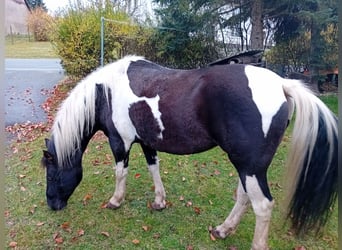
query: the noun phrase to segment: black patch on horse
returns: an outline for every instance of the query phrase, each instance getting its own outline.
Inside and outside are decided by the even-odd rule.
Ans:
[[[158,123],[153,114],[151,108],[146,102],[147,101],[140,101],[135,103],[134,103],[130,106],[129,111],[129,115],[132,122],[139,136],[141,135],[144,142],[145,143],[149,145],[153,145],[158,139],[158,137],[162,131],[161,130]]]

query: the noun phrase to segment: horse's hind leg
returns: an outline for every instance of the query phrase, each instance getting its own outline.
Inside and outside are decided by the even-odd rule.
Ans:
[[[263,193],[267,193],[269,197],[270,197],[269,189],[268,189],[266,177],[264,178],[258,178],[254,175],[252,176],[246,176],[246,185],[247,193],[250,199],[254,212],[256,216],[256,222],[254,236],[252,246],[252,250],[265,250],[269,249],[267,245],[268,239],[269,224],[270,224],[272,209],[273,209],[274,201],[272,198],[268,198]],[[263,191],[261,185],[263,185]]]
[[[240,178],[237,190],[236,202],[232,210],[229,215],[223,223],[215,228],[211,233],[212,233],[214,237],[223,238],[224,238],[233,233],[234,233],[243,215],[249,206],[250,202],[249,203],[249,198],[245,191],[243,187]]]
[[[222,224],[218,226],[211,232],[214,237],[220,238],[224,238],[233,233],[238,225],[242,217],[251,202],[256,218],[256,222],[254,236],[252,246],[252,250],[267,250],[268,248],[267,244],[269,225],[274,201],[266,197],[260,186],[260,182],[267,185],[263,180],[257,179],[254,174],[253,176],[245,176],[245,184],[247,192],[246,193],[241,181],[240,179],[237,191],[237,200],[231,212],[227,218]],[[268,187],[263,185],[266,188],[265,193],[266,191],[270,197]]]
[[[161,210],[165,208],[166,207],[166,203],[165,199],[166,195],[162,181],[160,176],[159,165],[159,161],[158,159],[156,150],[153,149],[141,143],[141,146],[143,150],[146,160],[148,164],[148,168],[153,180],[155,189],[155,200],[152,204],[152,208],[156,210]]]

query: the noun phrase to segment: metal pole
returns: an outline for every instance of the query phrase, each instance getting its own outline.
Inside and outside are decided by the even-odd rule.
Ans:
[[[104,65],[104,22],[105,20],[103,16],[101,18],[101,67],[105,66]]]

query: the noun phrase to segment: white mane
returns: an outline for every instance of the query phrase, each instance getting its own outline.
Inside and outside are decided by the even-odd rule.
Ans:
[[[81,147],[81,143],[84,133],[91,131],[95,121],[95,110],[96,84],[103,84],[107,93],[108,88],[112,88],[113,84],[120,84],[120,77],[127,75],[127,69],[132,61],[143,60],[145,59],[143,57],[133,56],[126,56],[126,57],[97,70],[93,72],[76,85],[74,89],[70,92],[68,97],[64,100],[56,116],[52,129],[52,136],[59,166],[64,166],[66,161],[69,161],[75,152]]]

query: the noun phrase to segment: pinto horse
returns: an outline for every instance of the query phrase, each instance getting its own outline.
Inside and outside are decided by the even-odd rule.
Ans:
[[[116,162],[115,170],[116,178],[115,192],[107,204],[107,208],[119,208],[124,199],[129,155],[132,143],[140,143],[155,186],[155,199],[151,207],[159,211],[166,207],[165,192],[159,171],[158,151],[181,155],[202,152],[218,146],[224,150],[239,174],[236,203],[226,220],[211,231],[213,237],[224,238],[234,231],[250,203],[256,216],[255,231],[251,249],[268,249],[268,230],[274,201],[271,195],[267,180],[267,170],[296,107],[296,118],[293,130],[292,143],[287,162],[290,185],[289,217],[293,220],[293,227],[299,231],[323,226],[337,195],[337,119],[326,106],[299,81],[284,79],[269,70],[249,65],[222,65],[190,70],[177,70],[163,67],[137,56],[128,56],[93,72],[76,86],[62,104],[56,116],[52,130],[51,138],[47,139],[42,161],[46,169],[46,194],[48,206],[55,211],[65,207],[69,198],[82,179],[82,156],[90,139],[98,130],[102,130],[107,137]]]

